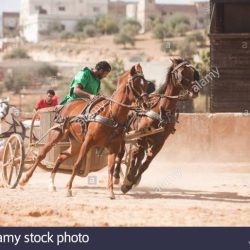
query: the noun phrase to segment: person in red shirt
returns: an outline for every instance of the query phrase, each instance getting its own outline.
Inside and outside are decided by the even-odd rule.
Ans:
[[[58,105],[58,99],[56,95],[55,96],[55,91],[51,89],[47,91],[47,95],[46,98],[42,98],[35,106],[35,110],[38,110],[44,108],[52,107]]]

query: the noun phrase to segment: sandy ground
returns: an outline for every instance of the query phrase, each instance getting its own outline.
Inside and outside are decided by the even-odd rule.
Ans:
[[[90,179],[77,177],[74,182],[73,197],[69,198],[65,196],[65,186],[69,176],[64,174],[58,174],[56,178],[57,192],[50,193],[47,188],[49,173],[40,171],[35,172],[34,176],[24,190],[17,189],[13,190],[0,188],[0,226],[7,226],[250,226],[250,163],[174,163],[168,162],[163,150],[151,165],[150,169],[146,172],[140,186],[124,196],[117,186],[115,190],[117,200],[108,200],[106,189],[107,169],[90,175],[97,180],[96,184],[87,184]]]

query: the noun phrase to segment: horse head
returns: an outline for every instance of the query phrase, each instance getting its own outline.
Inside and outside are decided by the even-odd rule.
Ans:
[[[126,86],[128,90],[129,94],[129,98],[130,102],[135,102],[139,104],[139,105],[143,105],[143,107],[146,107],[146,103],[148,100],[148,95],[147,90],[148,86],[148,82],[144,77],[143,71],[141,65],[139,64],[135,64],[130,70],[128,75],[127,76],[127,81]]]
[[[181,93],[184,92],[184,96],[188,97],[186,98],[188,99],[192,99],[197,97],[199,92],[199,89],[195,88],[197,82],[200,79],[198,71],[191,65],[186,61],[182,59],[173,59],[173,58],[169,60],[171,60],[172,64],[170,71],[171,75],[174,85],[178,88]]]
[[[0,119],[1,121],[4,120],[7,115],[8,115],[9,111],[9,106],[8,102],[4,101],[1,101],[0,104]]]

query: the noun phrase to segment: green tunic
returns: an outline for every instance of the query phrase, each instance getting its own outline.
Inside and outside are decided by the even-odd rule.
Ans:
[[[100,88],[100,79],[95,78],[88,67],[85,67],[78,72],[73,79],[70,84],[70,90],[68,95],[64,97],[64,99],[59,103],[61,104],[65,104],[80,97],[74,93],[74,87],[78,84],[80,84],[82,86],[82,90],[91,94],[95,95],[99,94]]]

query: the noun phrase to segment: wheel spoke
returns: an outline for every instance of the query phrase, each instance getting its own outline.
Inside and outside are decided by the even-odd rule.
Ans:
[[[3,164],[2,167],[4,168],[8,166],[11,162],[10,159],[9,161]]]
[[[14,159],[14,164],[19,163],[20,163],[21,159],[21,156],[17,157]]]
[[[11,158],[13,158],[14,154],[13,156],[13,151],[11,143],[8,144],[8,145],[10,153]]]
[[[14,148],[14,157],[16,155],[18,147],[18,141],[16,140]]]
[[[8,185],[12,184],[11,183],[11,181],[13,173],[13,167],[11,167],[10,172],[10,174],[8,180]]]

